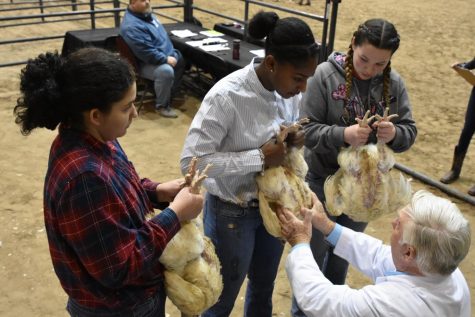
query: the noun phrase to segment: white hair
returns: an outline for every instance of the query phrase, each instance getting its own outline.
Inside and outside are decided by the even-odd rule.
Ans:
[[[402,242],[414,246],[416,253],[416,260],[419,270],[425,274],[447,275],[451,274],[465,257],[469,251],[471,240],[471,235],[470,224],[464,217],[457,206],[447,199],[438,197],[427,191],[421,190],[413,195],[412,201],[410,207],[404,210],[411,220],[403,226]]]

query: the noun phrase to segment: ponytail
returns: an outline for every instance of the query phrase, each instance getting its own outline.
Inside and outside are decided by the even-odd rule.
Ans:
[[[27,135],[34,129],[38,127],[44,127],[53,131],[63,119],[63,114],[60,108],[61,100],[61,93],[57,78],[62,66],[63,61],[56,51],[55,53],[40,54],[37,58],[28,60],[27,65],[21,72],[20,79],[20,91],[22,96],[18,99],[14,111],[16,117],[15,122],[21,125],[21,131],[23,135]]]
[[[27,66],[21,71],[20,96],[14,109],[15,122],[20,125],[22,134],[27,135],[35,128],[42,127],[53,130],[61,123],[79,129],[83,128],[83,112],[98,108],[103,113],[109,113],[113,103],[121,100],[127,91],[135,81],[134,70],[128,62],[120,58],[117,54],[98,48],[84,48],[73,53],[64,59],[59,56],[57,52],[42,54],[36,58],[28,61]]]
[[[249,23],[248,31],[250,36],[259,39],[266,37],[265,44],[265,55],[273,55],[276,60],[280,62],[288,62],[295,66],[305,63],[310,58],[316,58],[319,52],[320,47],[316,42],[310,27],[302,20],[294,17],[289,17],[280,19],[276,13],[272,12],[265,12],[261,11],[254,16]]]

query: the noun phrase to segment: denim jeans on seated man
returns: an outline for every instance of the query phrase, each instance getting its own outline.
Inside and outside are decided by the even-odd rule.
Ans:
[[[205,235],[209,237],[217,247],[216,251],[222,266],[221,273],[228,278],[223,279],[224,288],[218,302],[203,314],[202,317],[229,316],[232,310],[241,287],[247,273],[248,279],[244,310],[244,316],[251,317],[272,317],[272,295],[278,268],[284,245],[281,241],[267,233],[257,207],[251,208],[244,208],[234,204],[224,202],[215,196],[208,193],[206,197],[204,208],[204,223]]]
[[[146,64],[141,66],[140,71],[140,76],[154,81],[154,89],[156,97],[155,107],[160,113],[166,117],[177,117],[175,110],[171,109],[171,100],[174,93],[178,92],[183,74],[185,69],[185,63],[183,58],[179,58],[175,67],[173,67],[167,63],[159,65]]]
[[[314,258],[325,277],[336,285],[341,285],[345,284],[346,277],[349,265],[347,261],[334,254],[333,249],[326,241],[322,233],[318,230],[312,228],[312,236],[310,245]],[[318,177],[309,171],[306,180],[310,188],[317,196],[322,203],[326,202],[323,188],[325,179]],[[363,232],[368,224],[364,222],[356,222],[346,215],[344,214],[336,217],[334,215],[329,217],[331,220],[345,227],[350,228],[358,232]],[[293,296],[292,299],[291,315],[294,317],[305,317],[304,313],[299,308]]]

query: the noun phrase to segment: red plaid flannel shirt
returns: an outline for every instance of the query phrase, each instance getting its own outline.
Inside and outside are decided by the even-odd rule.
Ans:
[[[162,285],[163,268],[158,259],[167,244],[180,228],[177,216],[171,209],[167,208],[150,220],[146,220],[145,214],[153,212],[153,207],[160,207],[157,200],[156,189],[157,184],[147,179],[140,179],[117,141],[103,144],[88,134],[60,127],[60,132],[51,147],[48,170],[45,181],[44,198],[44,213],[50,251],[55,271],[66,293],[77,303],[87,307],[118,311],[131,308],[155,294]]]

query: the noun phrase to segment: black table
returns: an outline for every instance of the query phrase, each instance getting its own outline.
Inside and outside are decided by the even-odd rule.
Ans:
[[[241,40],[245,39],[244,38],[244,28],[241,24],[231,23],[216,23],[214,26],[214,30]],[[247,42],[263,47],[265,46],[265,40],[263,39],[258,39],[252,38],[248,36],[247,41]]]
[[[65,56],[78,49],[85,47],[90,47],[90,46],[103,48],[108,49],[113,49],[115,44],[115,40],[108,41],[108,39],[114,39],[119,33],[119,28],[104,28],[100,29],[79,30],[71,31],[66,32],[63,44],[62,51],[62,55]]]
[[[236,60],[232,59],[232,42],[235,38],[228,35],[219,36],[228,42],[229,50],[210,52],[205,51],[198,47],[194,47],[185,43],[192,40],[195,38],[180,38],[171,34],[171,30],[188,30],[194,33],[200,34],[199,32],[208,29],[189,23],[172,23],[170,24],[164,24],[165,29],[167,30],[175,48],[179,50],[182,53],[186,60],[212,74],[215,79],[219,79],[234,71],[247,66],[256,55],[250,52],[252,50],[260,50],[262,47],[243,41],[240,44],[240,59]]]
[[[242,68],[249,64],[256,55],[250,53],[250,50],[258,50],[263,48],[248,42],[241,41],[240,46],[240,59],[236,60],[232,59],[232,42],[235,38],[228,35],[219,36],[228,42],[229,50],[210,52],[205,51],[198,47],[191,46],[185,43],[194,38],[180,38],[171,34],[171,30],[183,30],[187,29],[194,33],[201,34],[198,32],[208,30],[192,23],[171,23],[164,25],[175,48],[182,53],[186,60],[209,73],[216,79],[219,79],[234,71]],[[65,56],[78,49],[91,46],[104,48],[115,51],[115,39],[119,33],[119,28],[103,28],[100,29],[68,31],[65,35],[62,51],[62,55]],[[206,36],[199,35],[202,39]]]
[[[227,35],[240,39],[244,39],[244,28],[241,24],[233,23],[216,23],[213,29]]]

